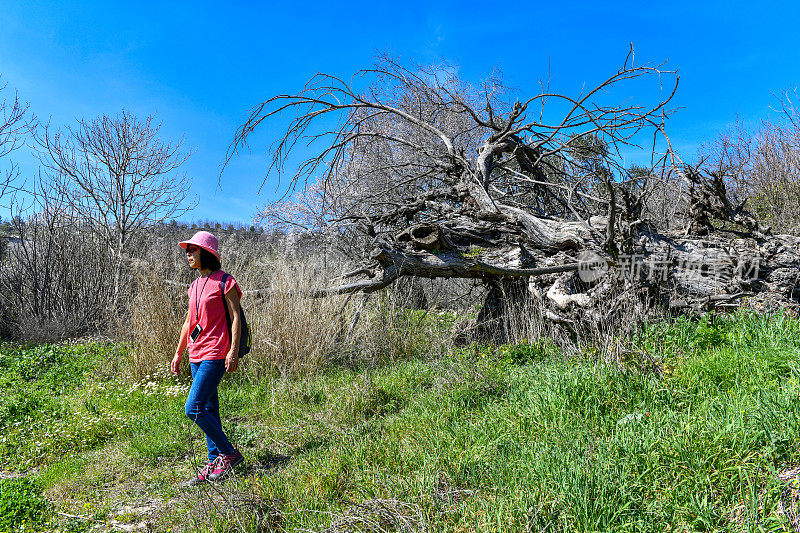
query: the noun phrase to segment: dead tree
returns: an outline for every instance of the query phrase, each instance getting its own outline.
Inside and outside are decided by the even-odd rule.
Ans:
[[[473,278],[491,287],[481,315],[484,320],[496,319],[521,293],[538,301],[544,318],[571,328],[578,322],[616,324],[624,306],[659,307],[677,312],[733,305],[744,295],[771,289],[791,300],[785,276],[774,286],[769,286],[775,253],[797,265],[797,244],[792,238],[776,239],[727,199],[723,175],[684,166],[672,151],[665,129],[669,102],[677,88],[678,74],[655,65],[634,65],[632,50],[621,68],[592,89],[573,97],[550,91],[547,84],[532,98],[510,100],[510,92],[495,78],[476,89],[460,82],[446,65],[409,69],[386,57],[373,68],[358,72],[351,82],[326,74],[315,75],[298,95],[276,95],[253,109],[230,146],[228,160],[244,148],[251,133],[268,118],[290,113],[291,119],[273,146],[269,171],[276,170],[280,179],[292,153],[310,154],[289,178],[289,190],[311,184],[324,191],[317,218],[320,226],[361,239],[366,251],[357,267],[342,276],[342,284],[319,290],[319,294],[377,291],[406,275],[428,278]],[[650,207],[655,190],[673,194],[662,202],[687,206],[685,217],[670,221],[686,226],[673,231],[653,224]],[[622,154],[647,141],[651,166],[625,168]],[[627,97],[628,86],[654,83],[655,100],[649,104],[632,103]],[[741,233],[717,235],[723,224],[738,226]]]
[[[16,238],[8,247],[0,263],[0,283],[5,288],[0,295],[0,312],[5,314],[1,332],[17,338],[39,342],[59,340],[67,336],[82,335],[88,332],[108,330],[108,303],[113,295],[114,263],[104,243],[93,237],[74,210],[71,200],[64,191],[52,190],[48,181],[40,177],[27,179],[25,201],[11,204],[10,228]]]

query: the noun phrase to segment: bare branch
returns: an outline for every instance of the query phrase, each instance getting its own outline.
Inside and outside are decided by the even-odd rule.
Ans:
[[[29,111],[29,104],[22,102],[16,90],[11,99],[7,99],[4,93],[7,89],[7,85],[0,75],[0,163],[4,163],[8,166],[0,166],[0,199],[9,191],[19,188],[12,185],[19,176],[19,166],[13,161],[8,159],[9,155],[20,148],[31,133],[37,119]]]

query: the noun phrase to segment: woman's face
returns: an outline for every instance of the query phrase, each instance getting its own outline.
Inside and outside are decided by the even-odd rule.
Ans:
[[[200,248],[194,245],[188,245],[186,249],[187,260],[190,268],[197,269],[201,269],[200,252]]]

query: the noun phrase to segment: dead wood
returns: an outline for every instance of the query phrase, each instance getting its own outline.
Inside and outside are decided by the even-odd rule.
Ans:
[[[681,164],[665,133],[668,105],[677,87],[677,75],[659,65],[634,66],[632,49],[622,68],[592,89],[574,97],[552,92],[544,83],[540,94],[509,104],[504,101],[505,89],[495,78],[476,89],[462,83],[444,67],[407,69],[388,57],[359,75],[374,82],[360,91],[337,77],[316,75],[299,94],[274,96],[254,109],[229,149],[229,159],[245,146],[249,134],[263,121],[284,112],[297,113],[273,148],[272,168],[282,171],[293,148],[303,139],[323,147],[302,163],[290,180],[290,189],[322,174],[321,181],[312,183],[317,204],[305,197],[302,216],[317,225],[315,231],[333,233],[369,250],[339,284],[317,290],[315,296],[380,290],[402,277],[478,279],[490,289],[477,321],[492,325],[523,295],[539,303],[541,318],[571,328],[580,323],[618,327],[627,309],[638,307],[641,316],[654,307],[670,313],[698,313],[741,306],[797,308],[796,272],[800,266],[800,239],[786,235],[775,235],[726,194],[726,169]],[[623,104],[603,102],[607,90],[621,88],[632,79],[644,81],[654,77],[662,89],[651,104]],[[663,148],[649,168],[623,166],[621,151],[634,149],[643,136],[655,137]],[[281,219],[291,218],[292,203],[274,204],[269,212],[281,211]],[[335,129],[328,129],[327,116],[338,118]],[[482,337],[500,338],[483,327]],[[666,212],[674,213],[666,225],[662,223]],[[553,120],[550,104],[561,117]]]

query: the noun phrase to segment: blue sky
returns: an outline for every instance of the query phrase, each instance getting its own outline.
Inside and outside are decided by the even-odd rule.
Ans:
[[[799,2],[592,2],[584,1],[495,3],[479,2],[302,2],[52,2],[0,0],[0,73],[38,115],[58,126],[125,108],[141,116],[155,112],[163,124],[162,137],[169,140],[182,139],[194,153],[183,169],[192,179],[198,206],[182,218],[248,222],[258,207],[275,196],[276,182],[270,180],[258,195],[267,165],[267,130],[254,139],[252,154],[241,156],[226,170],[218,187],[220,165],[235,130],[252,106],[275,94],[297,91],[310,76],[319,71],[345,76],[370,64],[376,53],[384,51],[423,63],[445,59],[455,64],[464,79],[477,82],[496,68],[503,72],[507,83],[531,95],[550,66],[552,88],[571,94],[602,79],[621,66],[630,42],[635,44],[637,62],[662,62],[680,70],[681,82],[674,105],[682,108],[668,124],[671,138],[686,160],[694,155],[700,143],[713,137],[738,117],[751,122],[768,116],[771,94],[800,84],[800,53],[796,44],[800,7]],[[24,170],[33,172],[32,161],[21,154]]]

